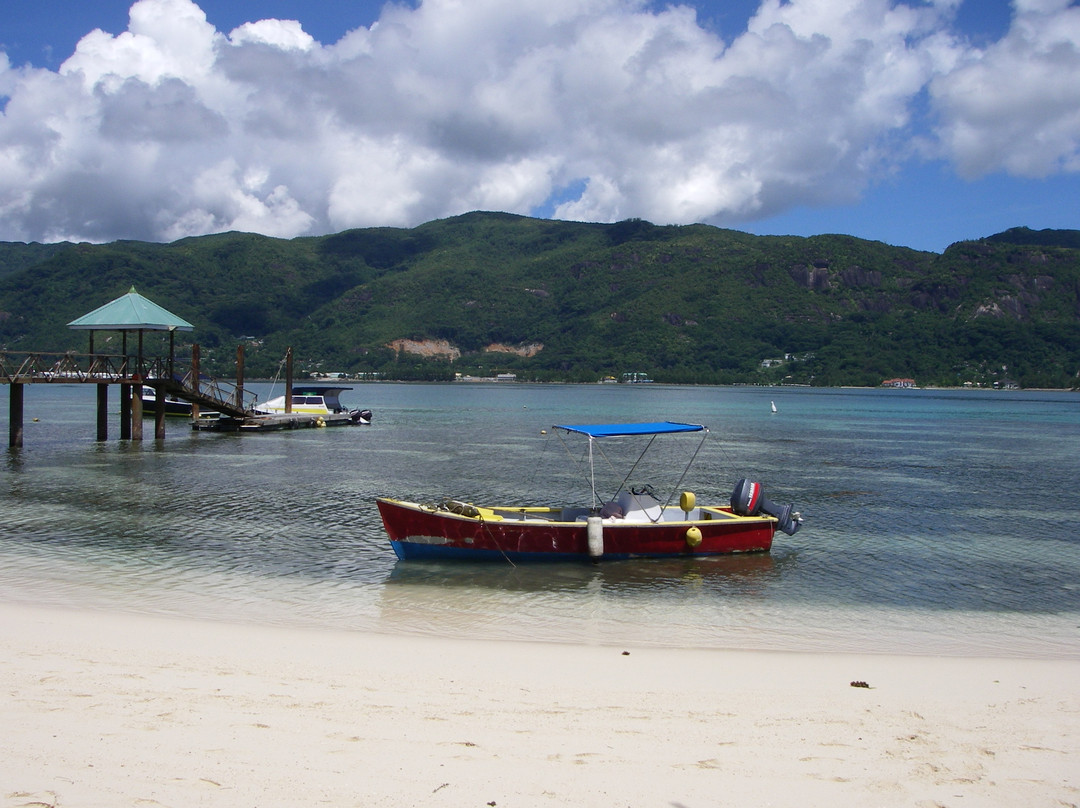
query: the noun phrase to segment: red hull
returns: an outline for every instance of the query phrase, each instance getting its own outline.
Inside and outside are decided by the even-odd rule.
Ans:
[[[378,499],[378,507],[393,547],[399,558],[496,557],[514,560],[590,558],[587,524],[583,521],[550,521],[542,519],[498,519],[490,509],[481,509],[478,516],[463,515],[394,500]],[[719,508],[705,508],[709,517],[690,521],[632,522],[606,519],[603,524],[603,558],[698,556],[769,551],[777,522],[768,516],[741,517]],[[696,535],[687,533],[692,527],[700,531],[700,542]]]

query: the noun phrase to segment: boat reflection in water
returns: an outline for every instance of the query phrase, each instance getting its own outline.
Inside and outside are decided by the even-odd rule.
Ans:
[[[718,637],[745,630],[745,616],[769,609],[775,593],[784,587],[785,572],[795,569],[793,552],[778,557],[763,553],[692,558],[638,559],[591,564],[575,562],[517,565],[451,560],[398,561],[379,592],[378,605],[380,630],[434,636],[472,639],[615,644],[715,647]]]
[[[387,585],[398,585],[495,589],[536,594],[599,588],[622,594],[638,590],[670,589],[690,584],[745,593],[770,585],[781,573],[785,562],[768,553],[743,554],[661,559],[633,559],[603,564],[582,564],[578,562],[559,562],[519,565],[437,560],[397,562],[386,580]]]

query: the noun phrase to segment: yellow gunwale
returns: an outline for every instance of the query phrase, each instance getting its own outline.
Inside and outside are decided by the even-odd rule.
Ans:
[[[438,513],[443,516],[482,521],[505,521],[503,514],[512,517],[517,515],[542,517],[546,515],[550,517],[561,516],[564,509],[560,507],[536,506],[479,506],[469,502],[460,501],[462,505],[475,509],[477,514],[469,514],[443,510],[426,504],[386,497],[378,497],[382,501],[425,512]],[[745,522],[758,522],[777,521],[774,517],[764,514],[753,516],[744,516],[733,513],[722,506],[707,506],[703,505],[696,508],[707,516],[703,519],[665,521],[654,523],[674,526],[682,524],[692,525],[715,520],[721,520]],[[577,521],[566,521],[556,518],[549,518],[553,524],[577,524]],[[628,524],[640,524],[636,522]]]

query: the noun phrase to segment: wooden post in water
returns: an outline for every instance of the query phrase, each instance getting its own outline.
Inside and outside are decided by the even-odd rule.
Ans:
[[[196,343],[192,343],[192,388],[197,395],[199,393],[200,375],[200,346]],[[191,414],[193,422],[199,418],[199,405],[193,400]]]
[[[244,344],[237,345],[236,358],[236,395],[237,399],[236,403],[239,408],[244,408],[244,369],[245,353]]]
[[[167,367],[167,375],[170,382],[174,381],[174,362],[175,340],[175,326],[170,326],[168,331],[169,335],[169,353]]]
[[[108,437],[108,384],[97,384],[96,440],[105,441]],[[94,333],[93,329],[89,333],[89,370],[93,371],[95,362],[94,353]]]
[[[138,329],[137,358],[133,377],[136,383],[132,386],[131,409],[131,434],[132,440],[139,441],[143,440],[143,423],[142,380],[144,375],[143,360],[143,329]]]
[[[97,441],[104,441],[108,439],[108,384],[97,384]]]
[[[22,447],[23,443],[23,397],[24,387],[22,383],[10,382],[9,387],[9,447]]]
[[[135,441],[141,441],[143,438],[143,411],[142,390],[143,388],[141,384],[135,384],[131,386],[131,402],[130,406],[131,414],[131,439]]]
[[[292,413],[292,396],[293,374],[293,348],[288,346],[286,356],[286,372],[285,395],[285,413]]]
[[[130,440],[132,436],[132,385],[125,383],[120,383],[120,440]]]
[[[154,419],[155,417],[155,440],[163,440],[165,437],[165,390],[159,386],[156,390]]]
[[[120,388],[120,440],[131,440],[131,385],[121,381]],[[122,339],[121,352],[121,378],[126,380],[130,374],[128,359],[127,336],[127,330],[121,332]]]

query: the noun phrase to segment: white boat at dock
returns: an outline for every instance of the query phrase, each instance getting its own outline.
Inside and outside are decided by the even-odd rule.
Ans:
[[[334,416],[347,415],[352,422],[358,424],[370,424],[373,413],[368,409],[349,409],[340,403],[340,393],[353,389],[349,387],[311,385],[293,385],[290,412],[297,415]],[[287,412],[285,395],[281,395],[255,407],[255,414],[260,415],[283,415]]]

